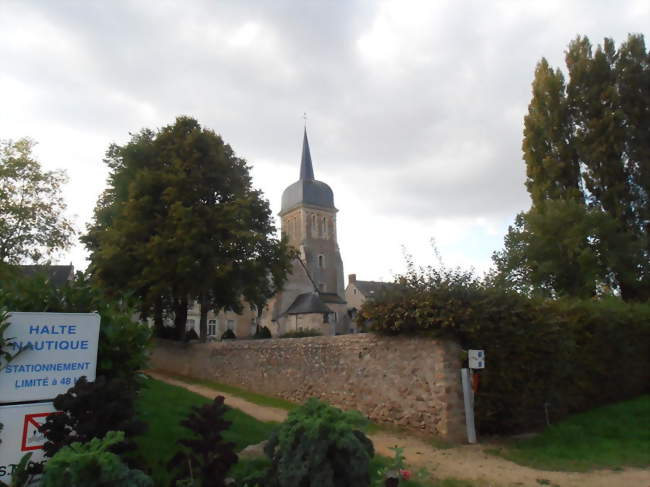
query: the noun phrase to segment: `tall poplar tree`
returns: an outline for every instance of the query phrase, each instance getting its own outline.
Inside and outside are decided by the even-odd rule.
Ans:
[[[587,37],[578,37],[570,44],[566,54],[569,82],[565,85],[562,72],[552,69],[544,59],[538,64],[533,85],[533,95],[525,121],[523,148],[528,177],[526,183],[532,202],[531,210],[518,216],[516,225],[509,229],[504,250],[494,255],[498,280],[507,285],[531,292],[554,295],[589,296],[606,287],[616,288],[626,300],[644,300],[650,298],[650,262],[648,198],[648,175],[650,164],[650,60],[642,35],[630,35],[617,51],[612,40],[608,39],[594,51]]]

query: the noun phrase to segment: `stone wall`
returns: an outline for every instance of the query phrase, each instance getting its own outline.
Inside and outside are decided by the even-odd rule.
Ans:
[[[223,383],[300,403],[310,397],[317,397],[341,408],[359,410],[375,422],[393,424],[439,436],[452,441],[464,441],[464,420],[459,371],[461,365],[458,345],[449,341],[426,338],[394,337],[383,337],[369,334],[288,339],[242,340],[201,344],[187,344],[158,340],[152,353],[151,366],[155,369]]]

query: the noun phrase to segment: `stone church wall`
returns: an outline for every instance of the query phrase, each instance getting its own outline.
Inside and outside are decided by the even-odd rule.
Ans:
[[[343,409],[357,409],[376,422],[393,424],[436,435],[452,441],[463,441],[464,419],[460,382],[460,361],[459,346],[453,342],[428,338],[382,337],[371,334],[290,339],[242,340],[201,344],[196,343],[186,344],[162,340],[157,340],[151,359],[151,368],[196,378],[212,380],[300,403],[311,397],[317,397]]]

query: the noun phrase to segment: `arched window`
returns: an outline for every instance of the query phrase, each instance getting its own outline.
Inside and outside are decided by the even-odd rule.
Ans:
[[[324,268],[325,266],[325,262],[324,255],[320,254],[322,255],[318,255],[318,267],[320,268]]]

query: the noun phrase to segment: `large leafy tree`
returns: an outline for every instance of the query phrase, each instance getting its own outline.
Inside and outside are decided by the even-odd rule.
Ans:
[[[525,120],[523,149],[527,170],[526,186],[531,196],[532,208],[527,212],[520,214],[506,237],[504,250],[494,255],[498,280],[523,291],[548,295],[591,296],[605,289],[616,289],[625,300],[644,300],[650,298],[650,218],[648,196],[650,188],[650,54],[646,51],[643,35],[630,35],[617,51],[612,40],[607,39],[593,51],[587,37],[578,37],[569,46],[565,56],[570,80],[566,83],[560,69],[553,70],[544,58],[538,63],[533,84],[533,94]]]
[[[16,264],[27,261],[39,261],[56,251],[67,247],[71,244],[74,232],[71,222],[64,215],[66,207],[61,191],[63,184],[67,181],[64,171],[44,171],[38,161],[33,157],[32,152],[35,143],[31,139],[24,138],[15,141],[9,140],[0,140],[0,264]]]
[[[273,236],[275,232],[268,203],[252,186],[247,164],[215,132],[203,128],[193,118],[179,117],[176,122],[155,132],[146,130],[136,134],[126,146],[110,146],[106,160],[111,170],[109,186],[97,205],[94,221],[84,239],[91,252],[92,269],[99,281],[112,293],[123,295],[125,291],[139,301],[144,314],[152,313],[159,328],[164,310],[173,312],[177,337],[184,336],[188,306],[196,300],[201,308],[200,332],[203,340],[207,335],[207,312],[225,308],[240,309],[242,300],[259,300],[260,289],[266,300],[284,283],[290,262],[287,245]]]

